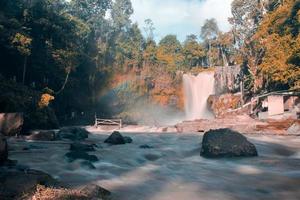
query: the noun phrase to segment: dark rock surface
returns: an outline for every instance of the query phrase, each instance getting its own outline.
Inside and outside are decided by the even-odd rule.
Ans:
[[[132,143],[133,141],[131,137],[125,136],[124,137],[125,143]]]
[[[1,135],[1,132],[0,134],[0,165],[4,164],[5,161],[7,161],[8,155],[8,147],[6,139]]]
[[[78,159],[84,160],[92,162],[96,162],[100,159],[96,158],[98,157],[94,155],[89,155],[89,154],[83,151],[72,151],[70,152],[69,152],[65,155],[70,163],[71,162],[72,162]]]
[[[2,167],[1,169],[0,167],[0,199],[3,200],[10,200],[21,199],[21,197],[25,194],[33,192],[36,188],[38,184],[43,185],[49,186],[53,186],[57,183],[55,179],[54,179],[49,175],[43,172],[35,170],[29,169],[25,171],[17,170],[19,169],[14,169],[6,168]]]
[[[93,162],[87,161],[83,161],[80,163],[81,167],[89,169],[96,169],[96,167],[91,163]]]
[[[121,132],[115,131],[103,142],[108,143],[114,145],[119,145],[128,143],[132,143],[132,139],[129,137],[124,137],[119,133]]]
[[[88,144],[78,143],[74,143],[70,145],[70,150],[73,151],[95,151],[94,146],[95,145]]]
[[[24,122],[23,115],[22,113],[0,113],[0,133],[1,131],[3,135],[8,136],[14,136],[19,134],[22,128]]]
[[[149,145],[140,145],[139,148],[144,149],[150,149],[155,148]]]
[[[247,138],[239,133],[230,129],[219,129],[217,130],[211,130],[205,133],[203,137],[201,153],[200,154],[201,156],[209,158],[234,157],[247,157],[258,156],[257,151],[255,146],[247,140]]]
[[[54,131],[33,131],[32,130],[31,135],[30,135],[25,138],[29,140],[42,141],[55,141],[57,139],[56,135]]]
[[[81,189],[80,192],[84,194],[90,198],[90,199],[94,199],[96,200],[100,198],[101,199],[103,198],[104,199],[111,195],[111,192],[99,186],[94,184],[89,184],[91,185],[88,185]]]
[[[75,141],[85,140],[84,139],[88,138],[89,133],[86,129],[78,127],[65,127],[67,128],[62,128],[58,133],[58,137],[62,138],[63,139],[67,139]]]

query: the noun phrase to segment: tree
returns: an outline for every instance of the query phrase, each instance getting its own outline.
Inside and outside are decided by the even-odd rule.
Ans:
[[[203,64],[204,59],[205,57],[205,53],[204,49],[200,43],[198,43],[196,35],[188,35],[184,43],[183,48],[183,52],[185,56],[185,62],[189,67],[190,68]]]
[[[208,65],[211,66],[212,64],[211,58],[212,54],[211,49],[212,49],[211,46],[212,40],[216,38],[219,32],[219,29],[217,23],[215,19],[207,19],[204,24],[201,28],[201,32],[200,34],[201,38],[207,42],[208,44],[208,55],[207,53],[208,61]]]
[[[133,10],[132,5],[130,0],[115,0],[111,10],[111,15],[113,22],[113,26],[117,31],[121,31],[121,29],[125,29],[129,27],[131,22],[130,17],[133,13]]]
[[[179,69],[182,68],[183,61],[182,48],[181,44],[180,43],[175,35],[167,35],[159,42],[159,46],[157,52],[157,58],[160,65],[166,65],[169,72],[174,73]]]
[[[272,12],[268,13],[264,18],[256,33],[252,38],[254,44],[256,44],[255,48],[260,49],[263,53],[258,66],[260,74],[261,74],[264,80],[265,88],[269,90],[275,89],[300,88],[300,40],[299,29],[300,23],[299,16],[300,2],[296,0],[286,0],[282,6],[278,7]]]
[[[155,29],[153,21],[150,19],[146,19],[145,21],[145,25],[144,30],[146,34],[146,39],[147,41],[151,40],[154,41],[154,33]]]
[[[24,56],[23,72],[22,79],[22,83],[25,84],[26,71],[27,67],[27,59],[29,55],[30,57],[31,51],[31,46],[32,40],[31,38],[20,33],[16,33],[12,40],[12,43],[16,48],[22,56]]]

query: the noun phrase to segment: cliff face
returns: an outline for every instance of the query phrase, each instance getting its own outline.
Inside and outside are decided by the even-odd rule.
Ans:
[[[152,111],[156,110],[155,112],[166,109],[170,109],[179,111],[183,114],[184,106],[183,75],[184,72],[178,72],[175,74],[170,74],[161,66],[145,66],[142,68],[135,68],[129,69],[125,72],[115,73],[111,81],[110,86],[106,93],[102,97],[100,101],[102,101],[102,107],[106,107],[109,113],[106,115],[117,117],[121,117],[129,122],[135,122],[143,118],[153,118],[157,118],[156,114],[151,114]],[[198,68],[198,72],[191,71],[191,73],[197,74],[203,71],[215,70],[215,80],[216,96],[210,98],[210,105],[216,116],[219,115],[222,109],[232,109],[236,108],[240,101],[240,97],[236,98],[233,95],[229,96],[220,96],[220,94],[229,93],[233,93],[240,90],[239,83],[240,66],[231,66],[229,67],[218,67],[207,69]],[[150,121],[155,121],[155,119],[151,119]]]
[[[157,121],[163,121],[162,116],[167,119],[175,113],[182,113],[184,106],[182,83],[182,73],[172,74],[166,72],[164,69],[157,66],[148,66],[141,68],[134,68],[123,72],[115,73],[111,81],[109,89],[101,96],[100,101],[101,107],[106,107],[107,112],[105,116],[112,117],[121,117],[126,123],[140,123],[153,124]],[[168,116],[171,112],[173,114]]]
[[[240,90],[240,66],[236,65],[237,66],[216,67],[215,72],[215,78],[216,84],[215,86],[216,90],[216,94],[233,93],[234,93]]]

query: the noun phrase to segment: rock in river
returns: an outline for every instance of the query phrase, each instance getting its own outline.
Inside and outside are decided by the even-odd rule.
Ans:
[[[132,139],[129,137],[124,137],[119,133],[121,132],[115,131],[103,142],[108,143],[114,145],[119,145],[128,143],[132,143]]]
[[[67,128],[62,128],[58,133],[58,135],[60,138],[67,139],[75,141],[83,140],[87,138],[89,133],[86,129],[78,127],[65,127]]]
[[[35,170],[29,169],[25,171],[23,171],[16,169],[12,169],[0,168],[0,199],[7,200],[23,199],[25,195],[25,194],[29,194],[33,192],[39,184],[41,185],[52,186],[56,185],[56,180],[55,180],[49,175],[43,172]]]
[[[83,151],[72,151],[70,152],[65,155],[70,163],[71,162],[72,162],[78,159],[84,160],[92,162],[97,162],[98,160],[97,156],[93,155],[89,155],[89,154]]]
[[[91,144],[87,144],[79,143],[76,142],[70,145],[70,150],[73,151],[95,151],[94,147],[95,146]]]
[[[228,129],[219,129],[217,130],[211,130],[205,133],[203,137],[201,153],[200,154],[201,156],[209,158],[235,157],[247,157],[258,156],[256,148],[253,144],[248,141],[246,137],[235,131]]]
[[[31,134],[25,138],[27,139],[37,141],[53,141],[57,139],[56,136],[55,132],[53,131],[31,131]]]

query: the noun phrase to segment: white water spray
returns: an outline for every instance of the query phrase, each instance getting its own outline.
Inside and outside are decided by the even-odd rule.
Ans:
[[[187,120],[204,119],[208,119],[213,118],[213,114],[208,110],[207,105],[207,101],[209,96],[215,93],[215,85],[214,72],[202,72],[196,76],[189,74],[187,74],[183,75],[183,79],[185,100],[185,108],[186,116]]]

